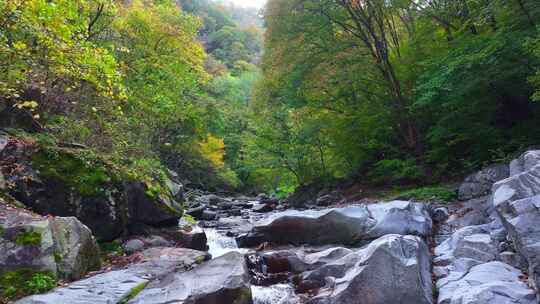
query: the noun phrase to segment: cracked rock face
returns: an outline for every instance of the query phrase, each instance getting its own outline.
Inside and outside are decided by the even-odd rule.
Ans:
[[[508,165],[504,164],[502,165],[496,165],[489,167],[467,177],[464,182],[459,188],[458,193],[458,198],[463,201],[472,199],[487,195],[490,191],[493,184],[499,181],[508,177],[510,170]]]
[[[528,266],[529,277],[532,284],[538,292],[540,288],[540,224],[540,181],[540,151],[528,151],[518,159],[512,162],[512,176],[493,185],[493,203],[512,242],[517,252],[525,259]]]
[[[474,266],[461,277],[446,281],[438,286],[439,290],[439,295],[438,304],[511,304],[515,303],[524,304],[532,304],[537,303],[535,293],[525,283],[520,280],[521,272],[509,265],[496,261],[495,261]]]
[[[328,209],[317,211],[297,211],[293,210],[275,214],[256,224],[249,234],[238,239],[240,245],[250,246],[265,242],[270,242],[280,244],[309,244],[313,245],[336,244],[354,245],[363,240],[371,240],[389,234],[428,236],[431,232],[432,222],[427,208],[425,204],[402,201],[393,201],[393,202],[368,205],[360,205],[341,208]]]
[[[308,275],[306,279],[319,280],[323,279],[326,283],[317,296],[311,300],[309,304],[369,304],[402,303],[429,304],[433,301],[429,251],[427,246],[421,238],[413,236],[387,235],[372,242],[365,248],[345,256],[331,263],[326,264]]]

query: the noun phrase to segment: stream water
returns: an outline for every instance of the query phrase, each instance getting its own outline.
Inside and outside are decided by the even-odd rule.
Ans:
[[[293,287],[287,284],[278,284],[267,287],[263,286],[257,286],[253,285],[252,288],[253,304],[294,304],[299,303],[296,298]],[[204,230],[206,234],[209,249],[208,252],[215,258],[234,251],[244,254],[248,253],[249,250],[244,248],[238,248],[237,244],[234,238],[226,236],[224,233],[220,233],[216,228],[205,228]]]

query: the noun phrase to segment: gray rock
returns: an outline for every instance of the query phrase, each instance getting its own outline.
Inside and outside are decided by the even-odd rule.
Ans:
[[[182,215],[183,209],[182,205],[174,200],[163,197],[149,197],[147,194],[148,190],[146,184],[139,182],[130,182],[124,184],[124,189],[127,200],[129,219],[130,224],[133,225],[141,224],[163,226],[173,226],[178,225],[178,222]]]
[[[216,220],[217,218],[217,213],[213,211],[208,210],[204,210],[202,215],[202,219],[205,220]]]
[[[100,257],[100,249],[89,228],[84,225],[74,217],[56,217],[49,219],[52,236],[54,244],[54,256],[58,271],[58,276],[67,280],[74,280],[82,278],[88,271],[99,269],[101,264]]]
[[[467,274],[456,280],[446,281],[442,284],[438,283],[439,293],[438,304],[510,304],[514,303],[527,304],[537,303],[534,292],[524,283],[520,280],[521,272],[509,265],[495,261],[475,266],[470,269]]]
[[[207,242],[207,237],[203,229],[196,225],[193,225],[188,228],[183,228],[175,230],[177,231],[173,234],[175,240],[181,245],[186,248],[189,248],[197,250],[205,251],[208,249]]]
[[[528,151],[523,154],[517,159],[512,161],[510,165],[510,177],[526,171],[530,170],[534,167],[540,163],[540,150],[531,150],[533,151]]]
[[[206,253],[188,249],[176,248],[154,248],[141,252],[145,260],[141,263],[130,266],[126,269],[113,271],[96,275],[87,279],[75,282],[65,287],[60,287],[46,294],[31,296],[20,300],[15,303],[20,304],[103,304],[120,303],[127,300],[151,281],[175,272],[182,272],[188,270],[194,265],[203,261],[208,258]]]
[[[262,213],[267,213],[273,211],[273,205],[268,203],[262,203],[260,204],[254,205],[252,209],[253,212]]]
[[[203,214],[207,207],[206,205],[200,205],[200,206],[188,209],[187,211],[186,209],[186,214],[187,214],[195,218],[196,219],[201,219],[203,218]]]
[[[519,159],[514,162],[514,171],[519,173],[497,183],[493,187],[493,203],[497,211],[508,234],[509,239],[513,242],[516,251],[526,260],[528,265],[529,279],[537,291],[540,291],[540,227],[538,224],[540,220],[540,151],[530,151],[523,154]]]
[[[467,200],[487,195],[491,189],[492,185],[496,182],[506,178],[509,176],[509,165],[494,165],[469,176],[465,180],[463,184],[459,187],[458,194],[458,198],[461,200]]]
[[[302,211],[292,210],[274,214],[263,220],[256,223],[250,233],[237,239],[239,246],[252,246],[265,241],[282,244],[299,244],[303,243],[315,245],[334,244],[356,244],[363,240],[371,240],[387,234],[415,235],[426,236],[431,233],[432,223],[427,207],[423,204],[404,201],[392,201],[394,202],[366,205],[361,205],[317,211],[312,210]]]
[[[71,183],[67,183],[65,179],[74,177],[57,178],[42,173],[50,171],[49,166],[61,166],[61,163],[50,163],[46,161],[36,162],[35,159],[46,159],[50,158],[43,149],[37,149],[34,143],[10,137],[0,153],[0,158],[3,168],[15,167],[19,170],[2,170],[5,181],[9,186],[7,192],[32,210],[42,215],[50,215],[66,217],[73,216],[89,227],[96,238],[101,241],[111,241],[127,233],[132,233],[131,229],[144,225],[176,225],[182,213],[182,207],[179,203],[167,198],[155,197],[149,197],[146,193],[148,189],[144,183],[127,181],[119,182],[112,182],[115,178],[107,172],[103,172],[103,181],[86,189],[80,185],[74,187]],[[68,166],[85,166],[84,162],[74,155],[74,150],[53,146],[49,147],[58,156],[51,160],[58,161],[69,160],[77,162]]]
[[[449,214],[448,208],[444,207],[439,207],[434,210],[433,209],[432,217],[433,221],[438,222],[442,222],[448,219],[450,215]]]
[[[129,240],[122,245],[124,251],[128,254],[130,254],[143,250],[145,246],[145,243],[142,241],[138,239],[132,239],[130,240]]]
[[[370,243],[366,248],[345,256],[337,261],[322,267],[318,270],[319,278],[325,277],[326,286],[308,303],[313,304],[366,304],[399,303],[429,304],[433,301],[429,251],[427,246],[420,238],[413,236],[387,235]]]
[[[165,303],[181,303],[208,304],[212,303],[229,304],[252,304],[252,298],[247,269],[243,255],[235,252],[231,252],[197,267],[190,271],[182,273],[173,273],[163,278],[150,283],[139,295],[129,302],[133,304],[138,303],[150,304]]]
[[[66,218],[56,217],[42,217],[21,209],[11,207],[0,199],[0,227],[1,231],[0,240],[0,272],[16,270],[23,268],[30,268],[36,271],[49,271],[66,280],[73,280],[81,278],[89,271],[99,269],[100,265],[100,257],[99,248],[89,229],[73,217]]]
[[[488,227],[484,225],[478,226],[470,226],[462,228],[456,231],[451,237],[435,248],[435,253],[434,264],[440,266],[445,266],[449,265],[457,259],[462,258],[468,258],[482,263],[492,261],[497,258],[498,249],[497,242],[491,238]]]
[[[169,170],[167,170],[169,174],[169,178],[166,181],[167,186],[175,201],[180,202],[184,202],[185,200],[185,190],[183,185],[179,182],[179,178],[177,173],[173,171]]]
[[[500,260],[505,263],[515,268],[520,269],[526,269],[527,267],[526,261],[518,254],[514,252],[506,251],[505,252],[501,252],[499,255]]]

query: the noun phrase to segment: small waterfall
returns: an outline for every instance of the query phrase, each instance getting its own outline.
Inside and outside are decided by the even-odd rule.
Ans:
[[[207,239],[207,243],[209,248],[208,252],[212,255],[212,259],[223,255],[229,252],[235,251],[244,254],[248,253],[248,249],[242,248],[238,248],[238,246],[235,239],[231,237],[227,237],[227,236],[221,233],[215,228],[205,228],[204,230],[206,234]]]
[[[296,304],[300,303],[300,299],[295,295],[294,290],[292,286],[287,284],[278,284],[266,287],[260,286],[253,286],[251,287],[253,299],[253,304]]]

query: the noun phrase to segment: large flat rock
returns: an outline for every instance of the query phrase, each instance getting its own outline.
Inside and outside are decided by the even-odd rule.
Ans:
[[[354,245],[363,240],[372,240],[387,234],[414,235],[425,237],[431,233],[432,223],[427,207],[423,204],[404,201],[391,201],[393,202],[365,205],[357,205],[348,207],[319,210],[310,210],[302,211],[292,210],[274,214],[255,224],[251,232],[238,238],[239,246],[252,246],[264,242],[269,242],[281,244],[309,244],[313,245],[336,244]]]
[[[19,304],[106,304],[119,303],[126,300],[150,282],[171,273],[178,272],[184,272],[190,269],[194,265],[203,261],[209,256],[204,252],[181,248],[152,248],[142,252],[144,262],[130,266],[126,269],[118,270],[100,274],[94,276],[86,279],[75,282],[65,287],[58,288],[46,294],[31,296],[20,300],[15,303]]]
[[[204,304],[252,304],[252,299],[249,278],[244,256],[235,252],[231,252],[197,267],[188,272],[180,273],[173,273],[161,279],[154,281],[135,298],[128,303],[133,304],[164,304],[169,303]]]

